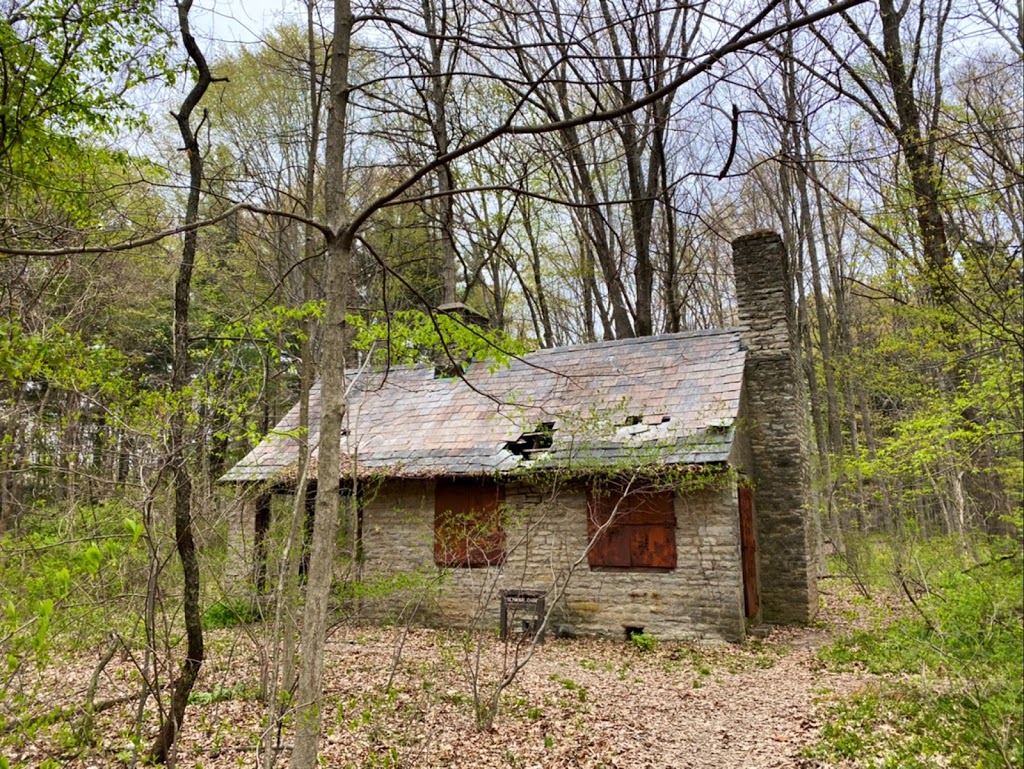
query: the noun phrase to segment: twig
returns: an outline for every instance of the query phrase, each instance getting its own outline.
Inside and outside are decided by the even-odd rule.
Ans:
[[[913,596],[902,573],[897,572],[897,576],[904,593],[907,597],[913,607],[923,619],[930,632],[935,633],[939,632]]]

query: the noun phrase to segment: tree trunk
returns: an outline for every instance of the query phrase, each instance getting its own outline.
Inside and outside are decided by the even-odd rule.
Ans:
[[[801,120],[802,130],[794,127],[794,135],[798,160],[797,177],[802,226],[811,274],[816,320],[818,328],[818,346],[823,368],[825,387],[829,444],[827,448],[839,458],[843,456],[843,441],[831,339],[831,325],[829,321],[823,288],[816,239],[814,235],[814,222],[808,189],[807,157],[809,150],[806,121]]]
[[[189,228],[184,235],[181,261],[175,285],[174,304],[174,354],[171,383],[171,392],[174,399],[170,430],[170,464],[173,476],[174,516],[176,546],[183,570],[183,612],[186,634],[186,657],[173,684],[169,711],[162,714],[163,721],[151,752],[152,761],[166,763],[177,740],[190,694],[204,659],[204,645],[200,606],[200,574],[193,533],[191,509],[192,483],[188,463],[186,435],[187,416],[183,402],[179,402],[188,385],[190,376],[189,319],[191,282],[197,247],[197,231]],[[190,31],[189,16],[192,0],[182,0],[178,5],[178,17],[182,39],[196,72],[196,81],[175,116],[189,161],[190,183],[185,215],[185,225],[192,225],[198,221],[204,159],[189,120],[212,81],[206,60]]]
[[[441,19],[442,27],[439,32],[436,9],[430,0],[422,0],[422,10],[430,51],[429,70],[427,75],[430,107],[429,116],[436,158],[448,154],[450,146],[447,109],[448,87],[451,73],[443,71],[442,62],[443,47],[445,43],[443,36],[448,34],[446,19]],[[442,164],[436,169],[435,176],[437,185],[438,197],[433,203],[437,219],[441,250],[442,304],[457,302],[457,279],[455,242],[453,230],[454,218],[454,204],[452,172],[449,164]],[[454,64],[454,56],[449,60]]]
[[[312,769],[316,766],[322,720],[321,701],[325,643],[339,520],[339,487],[341,475],[341,435],[346,405],[344,359],[346,340],[346,317],[351,274],[353,234],[342,224],[345,213],[344,177],[347,112],[349,97],[349,62],[353,19],[349,0],[336,0],[334,11],[334,45],[331,53],[330,108],[326,134],[325,207],[329,231],[325,264],[326,284],[326,308],[323,333],[320,438],[314,523],[300,646],[301,656],[296,705],[296,732],[292,769]]]
[[[939,300],[950,306],[955,305],[955,290],[950,286],[945,274],[950,258],[945,222],[941,208],[939,184],[942,174],[935,161],[933,132],[929,129],[927,138],[922,136],[921,114],[912,77],[908,76],[900,30],[900,24],[908,6],[896,10],[893,0],[879,0],[879,11],[882,27],[884,58],[881,63],[888,79],[898,120],[896,137],[911,177],[915,210],[930,289]],[[940,24],[944,24],[949,7],[940,10]],[[937,89],[934,99],[941,100],[941,91]],[[916,71],[918,61],[913,62]]]
[[[274,612],[271,639],[271,663],[266,702],[268,724],[264,747],[264,769],[273,769],[276,763],[282,706],[293,692],[296,684],[296,645],[299,635],[296,613],[300,604],[299,575],[308,507],[307,496],[311,447],[309,440],[309,394],[315,379],[314,356],[317,320],[312,314],[304,319],[305,335],[302,348],[300,392],[298,475],[288,530],[274,594]],[[319,151],[321,92],[318,83],[318,72],[316,56],[315,13],[316,0],[307,0],[307,59],[306,63],[310,117],[310,140],[307,149],[304,185],[303,213],[309,222],[315,217],[316,180],[315,173]],[[305,306],[315,298],[314,261],[317,248],[315,228],[304,224],[302,300]]]
[[[555,343],[551,320],[551,315],[542,279],[541,247],[531,223],[532,206],[523,199],[520,204],[523,215],[523,223],[531,251],[531,274],[533,281],[532,289],[536,298],[537,312],[543,331],[543,347],[548,348],[554,347]]]
[[[620,266],[613,253],[605,222],[600,211],[601,206],[581,148],[578,132],[573,126],[559,132],[564,149],[569,156],[575,182],[586,206],[586,216],[579,217],[583,231],[589,240],[605,283],[611,311],[612,328],[606,327],[606,338],[631,338],[635,336],[623,295],[620,273]]]

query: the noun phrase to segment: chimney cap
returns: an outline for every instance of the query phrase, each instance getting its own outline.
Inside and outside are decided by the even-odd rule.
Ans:
[[[436,311],[456,318],[467,324],[474,324],[483,327],[489,325],[489,318],[485,315],[481,313],[461,302],[453,302],[440,305],[436,308]]]
[[[759,229],[747,233],[737,237],[732,240],[732,244],[734,248],[738,245],[751,241],[764,239],[777,241],[781,242],[782,240],[778,233],[774,230],[770,229]]]

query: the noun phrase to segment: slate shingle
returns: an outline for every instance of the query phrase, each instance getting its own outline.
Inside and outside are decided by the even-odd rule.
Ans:
[[[636,461],[693,464],[724,462],[729,456],[738,409],[745,356],[737,331],[720,330],[626,340],[538,351],[491,373],[486,363],[470,364],[465,375],[472,387],[459,379],[433,379],[431,368],[423,366],[365,373],[353,389],[348,415],[349,434],[343,438],[349,452],[358,449],[358,463],[364,472],[407,477],[490,473],[514,468],[526,461],[505,446],[543,422],[555,422],[554,442],[549,453],[532,460],[562,465],[577,462],[613,463]],[[223,477],[223,481],[287,480],[294,471],[299,443],[294,434],[299,420],[297,404],[262,442]],[[310,395],[311,444],[319,440],[320,389],[317,383]],[[625,423],[638,420],[639,428],[628,428]]]

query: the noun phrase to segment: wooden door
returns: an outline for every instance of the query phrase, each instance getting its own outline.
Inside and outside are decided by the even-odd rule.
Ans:
[[[740,519],[741,547],[741,556],[744,591],[745,614],[749,618],[755,616],[759,609],[759,591],[757,573],[757,556],[753,509],[753,502],[751,489],[748,485],[741,483],[738,487],[738,496]]]

